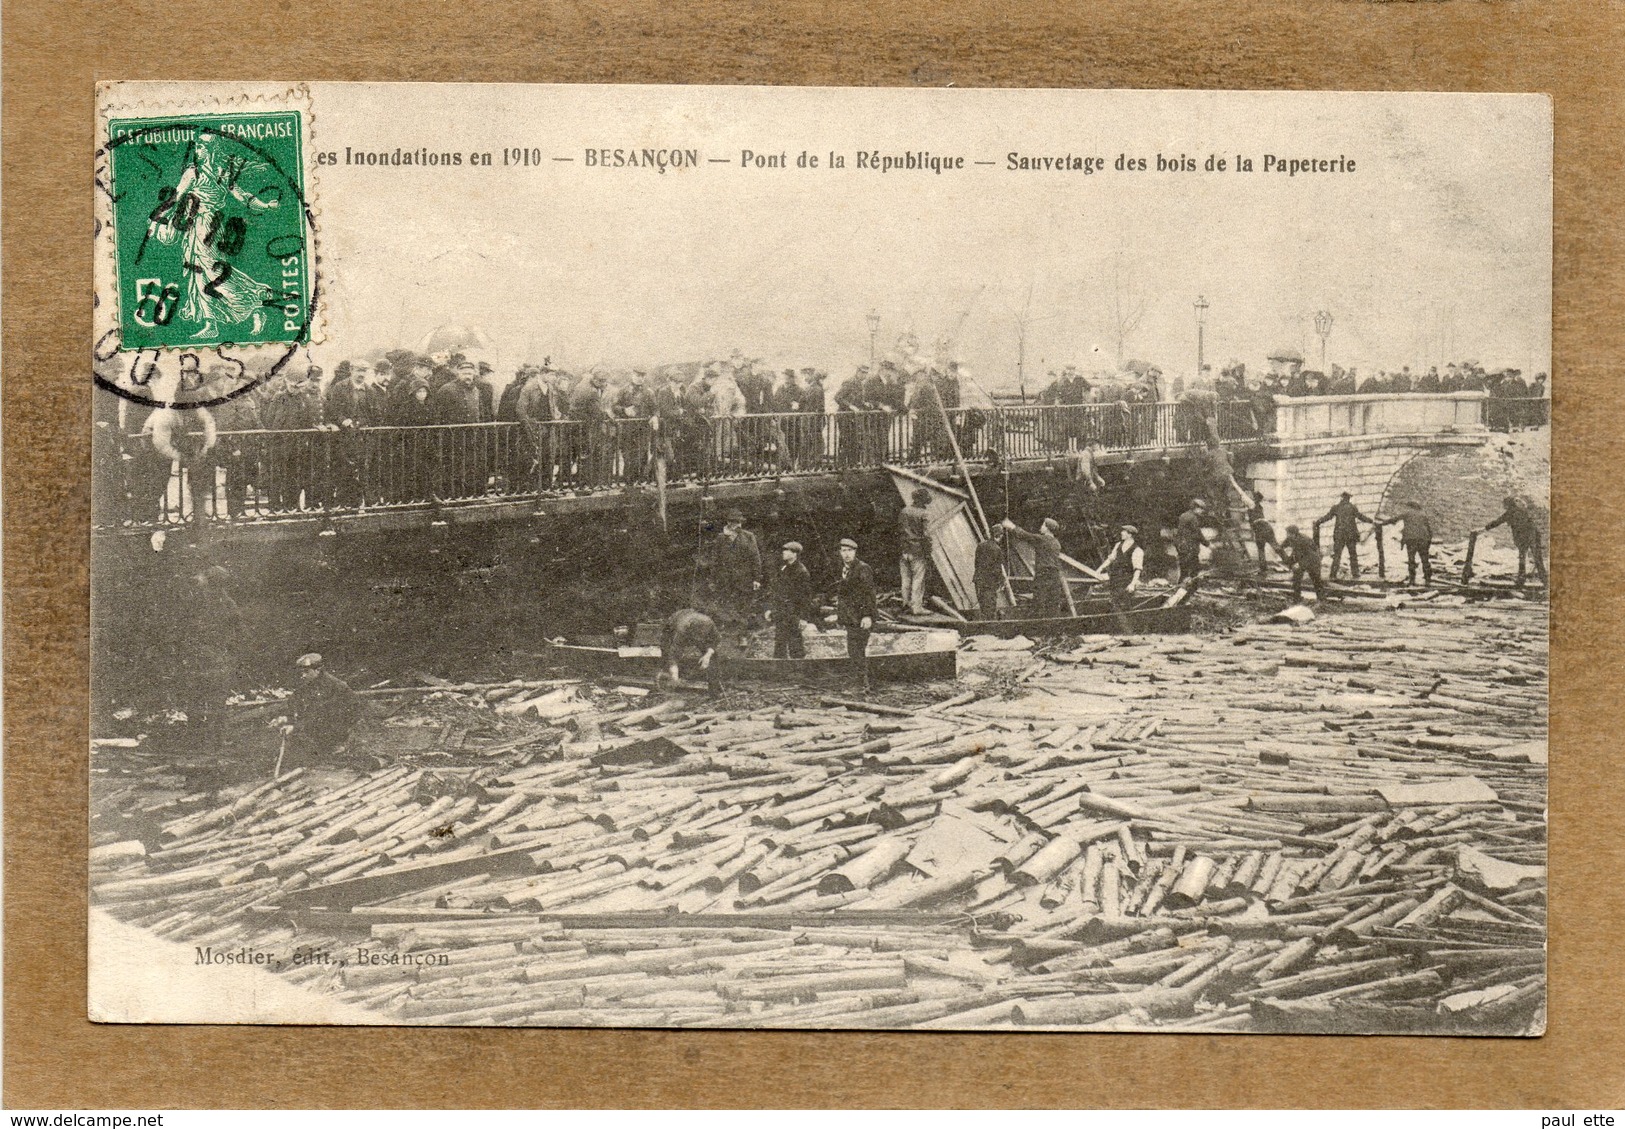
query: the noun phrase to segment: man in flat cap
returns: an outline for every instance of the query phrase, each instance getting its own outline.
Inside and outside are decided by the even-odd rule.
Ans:
[[[818,613],[809,573],[800,559],[804,547],[797,540],[784,543],[781,552],[781,561],[775,573],[771,587],[769,617],[775,629],[775,658],[804,658],[806,653],[801,628],[802,620],[817,621]]]
[[[1041,524],[1040,532],[1035,534],[1020,527],[1007,517],[1001,524],[1011,536],[1032,546],[1034,550],[1034,591],[1031,615],[1036,618],[1058,618],[1065,614],[1068,606],[1064,579],[1061,572],[1061,560],[1062,548],[1058,540],[1059,522],[1052,517],[1046,517]]]
[[[865,692],[871,687],[867,661],[867,645],[877,613],[877,594],[872,566],[858,558],[858,545],[853,538],[843,538],[840,543],[841,569],[836,587],[836,621],[846,629],[848,657],[855,684]]]
[[[311,765],[321,761],[334,759],[348,742],[361,716],[361,703],[347,684],[324,669],[322,655],[310,652],[297,659],[298,681],[289,700],[290,714],[280,727],[286,741],[287,756],[283,765],[284,769]]]

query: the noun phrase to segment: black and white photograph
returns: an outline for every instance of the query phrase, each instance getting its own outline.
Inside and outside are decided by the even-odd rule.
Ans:
[[[127,82],[97,88],[91,439],[88,1017],[96,1022],[566,1027],[1538,1036],[1546,1030],[1548,633],[1552,363],[1552,115],[1547,97],[1499,94]]]

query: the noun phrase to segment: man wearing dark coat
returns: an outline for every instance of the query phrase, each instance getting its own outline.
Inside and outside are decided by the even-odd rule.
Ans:
[[[762,563],[759,543],[755,534],[744,528],[744,514],[736,508],[725,514],[724,525],[700,563],[706,577],[712,607],[723,626],[744,636],[749,630],[754,619],[756,595],[761,588]]]
[[[1414,587],[1419,565],[1423,578],[1423,585],[1431,585],[1431,546],[1433,535],[1430,520],[1415,501],[1400,502],[1401,511],[1399,515],[1380,524],[1387,525],[1399,523],[1401,527],[1400,540],[1406,553],[1408,574],[1407,585]]]
[[[483,434],[459,431],[445,435],[439,479],[441,486],[437,493],[444,497],[475,497],[484,494],[486,480],[486,454]],[[431,397],[436,423],[442,426],[479,424],[486,421],[482,411],[480,391],[476,383],[477,368],[473,362],[465,361],[458,365],[456,379],[441,386]]]
[[[1005,553],[1000,541],[991,535],[979,541],[975,551],[973,581],[980,619],[991,620],[999,618],[999,594],[1005,582]]]
[[[1318,601],[1324,599],[1325,590],[1321,569],[1321,552],[1313,541],[1302,533],[1296,525],[1288,525],[1278,545],[1278,551],[1284,562],[1291,568],[1294,599],[1302,596],[1302,583],[1306,576],[1310,579]]]
[[[848,658],[856,685],[866,692],[871,687],[867,659],[867,645],[877,613],[877,595],[873,570],[870,565],[858,558],[858,545],[852,538],[843,538],[840,543],[841,570],[835,589],[837,622],[846,630]]]
[[[1317,531],[1319,526],[1329,521],[1333,523],[1333,545],[1331,565],[1328,578],[1335,581],[1342,556],[1345,551],[1348,556],[1351,580],[1357,580],[1359,576],[1357,549],[1359,537],[1358,522],[1374,524],[1373,520],[1363,514],[1352,501],[1352,495],[1348,492],[1343,492],[1338,503],[1334,504],[1325,515],[1315,521],[1314,526]]]
[[[1052,517],[1046,517],[1041,524],[1039,533],[1035,534],[1022,528],[1006,517],[1002,526],[1013,537],[1032,546],[1034,550],[1034,566],[1032,617],[1041,619],[1062,617],[1067,609],[1065,582],[1061,570],[1062,548],[1057,536],[1061,524]]]
[[[333,468],[333,501],[342,506],[353,506],[362,500],[362,485],[366,467],[365,441],[359,433],[361,429],[380,425],[383,420],[374,417],[376,402],[366,382],[366,364],[354,365],[347,362],[340,365],[324,399],[324,419],[329,428],[336,427],[340,433],[335,442],[336,464]]]
[[[1518,552],[1518,566],[1516,586],[1522,588],[1526,583],[1526,567],[1532,557],[1535,575],[1544,587],[1549,584],[1544,558],[1541,533],[1528,509],[1520,499],[1510,496],[1504,499],[1504,512],[1484,527],[1484,533],[1504,524],[1508,527]]]
[[[784,544],[779,565],[772,582],[769,614],[775,630],[775,658],[804,658],[806,653],[801,631],[802,620],[818,621],[818,613],[809,573],[800,558],[803,548],[799,542],[791,541]]]
[[[348,742],[361,716],[361,703],[349,686],[322,668],[322,655],[312,653],[301,656],[297,661],[299,680],[289,700],[291,717],[280,728],[287,741],[283,770],[311,765],[333,756]]]
[[[259,459],[263,437],[253,434],[261,430],[262,422],[258,402],[253,395],[236,395],[226,399],[235,381],[229,367],[214,364],[208,371],[208,388],[210,399],[224,399],[212,409],[220,438],[214,451],[216,463],[223,470],[225,517],[232,518],[244,509],[244,487],[255,488],[260,484]]]

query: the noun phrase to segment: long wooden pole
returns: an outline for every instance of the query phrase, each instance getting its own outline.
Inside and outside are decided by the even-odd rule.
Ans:
[[[957,469],[965,484],[980,522],[979,535],[983,538],[991,538],[991,526],[987,519],[944,404],[934,382],[929,385],[931,396],[949,441]],[[1016,603],[1012,586],[1009,579],[1008,570],[1001,566],[1004,589],[1013,609]]]

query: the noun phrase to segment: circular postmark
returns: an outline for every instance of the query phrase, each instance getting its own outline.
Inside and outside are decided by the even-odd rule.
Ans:
[[[94,383],[129,401],[152,408],[209,408],[242,396],[285,370],[310,339],[320,295],[314,248],[315,222],[303,182],[302,123],[299,110],[178,115],[109,122],[107,144],[97,151],[97,184],[110,210],[114,295],[98,293],[98,302],[109,300],[115,323],[101,334],[92,351]]]

